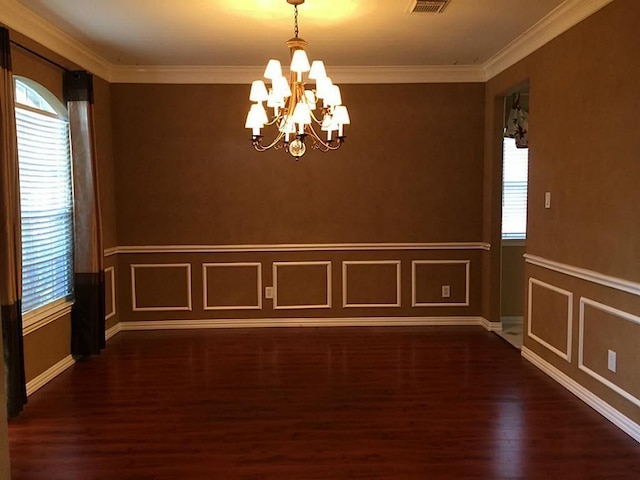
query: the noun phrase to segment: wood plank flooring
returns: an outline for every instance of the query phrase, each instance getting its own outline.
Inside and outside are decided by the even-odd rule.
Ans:
[[[157,332],[122,332],[112,339],[102,355],[77,364],[32,396],[23,414],[9,425],[12,480],[173,479],[434,479],[467,478],[490,479],[640,479],[640,445],[519,356],[519,352],[495,335],[476,327],[433,327],[429,328],[357,328],[224,330]]]

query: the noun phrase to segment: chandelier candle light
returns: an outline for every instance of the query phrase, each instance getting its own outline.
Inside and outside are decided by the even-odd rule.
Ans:
[[[345,142],[344,125],[350,124],[347,107],[342,104],[340,88],[327,76],[323,61],[314,61],[311,65],[305,51],[306,41],[298,37],[298,5],[304,4],[304,0],[285,0],[294,7],[295,36],[286,42],[291,52],[290,81],[283,77],[281,63],[277,60],[269,60],[263,77],[271,81],[269,88],[263,80],[253,81],[250,93],[250,101],[255,102],[251,107],[244,127],[252,129],[252,144],[257,151],[265,151],[272,148],[284,149],[297,159],[304,155],[306,151],[305,139],[311,138],[312,142],[311,148],[325,152],[338,149]],[[260,129],[272,125],[277,126],[277,134],[272,142],[266,145],[262,143],[263,136]],[[308,80],[315,81],[315,89],[306,89],[303,74],[308,72]],[[270,119],[266,109],[271,110],[273,114]],[[325,133],[318,134],[317,129]]]

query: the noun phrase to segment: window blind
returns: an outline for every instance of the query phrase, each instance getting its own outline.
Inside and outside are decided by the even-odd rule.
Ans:
[[[73,207],[72,178],[68,122],[60,116],[19,105],[16,108],[16,120],[19,160],[22,238],[23,287],[22,310],[24,314],[62,298],[70,297],[73,292]]]
[[[503,180],[502,203],[502,239],[526,239],[527,210],[528,168],[528,148],[516,148],[515,139],[504,137],[503,142]]]

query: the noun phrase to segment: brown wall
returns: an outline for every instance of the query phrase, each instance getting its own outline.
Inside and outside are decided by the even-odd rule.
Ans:
[[[115,207],[115,177],[112,147],[111,90],[111,84],[98,77],[94,77],[94,116],[98,169],[102,222],[103,245],[105,249],[117,247],[116,212]]]
[[[482,84],[345,85],[342,92],[353,122],[347,131],[348,141],[341,150],[327,154],[310,151],[298,162],[282,151],[259,154],[251,148],[243,122],[249,105],[246,85],[119,85],[112,85],[114,150],[116,161],[117,230],[119,246],[282,244],[478,242],[481,236],[482,145],[484,88]],[[303,254],[254,252],[239,259],[238,254],[120,255],[119,291],[120,320],[178,318],[301,316],[385,316],[479,315],[480,261],[478,251],[392,252],[326,252],[311,248]],[[332,308],[269,311],[270,300],[264,302],[264,312],[203,311],[200,291],[203,262],[258,262],[262,264],[264,286],[270,286],[274,261],[332,261]],[[132,312],[130,263],[188,263],[193,267],[194,311]],[[470,306],[411,308],[411,260],[461,258],[472,260]],[[342,309],[342,260],[402,260],[401,307]],[[379,292],[365,303],[390,303],[392,278],[380,279]],[[373,286],[360,282],[348,294],[354,299],[365,298]],[[153,302],[166,306],[170,293],[157,288]],[[451,282],[458,266],[443,266],[455,271],[436,275],[437,282]],[[298,292],[290,295],[312,297],[316,293]],[[454,295],[461,295],[461,286],[452,287]],[[280,295],[288,295],[280,284]],[[154,270],[168,275],[171,270]],[[357,273],[352,266],[351,281]]]
[[[100,203],[102,219],[102,226],[103,246],[105,250],[118,247],[117,232],[115,192],[115,174],[113,150],[111,106],[111,84],[98,77],[94,77],[94,115],[99,185]],[[117,286],[115,279],[118,273],[117,255],[109,255],[104,258],[105,280],[106,328],[107,330],[117,324],[119,320],[118,309],[116,308]]]
[[[500,311],[501,317],[524,317],[524,297],[525,275],[524,276],[525,262],[523,256],[525,252],[525,245],[509,245],[508,243],[501,246],[501,309]]]
[[[71,340],[71,316],[68,314],[59,319],[40,328],[24,336],[24,348],[25,370],[26,381],[29,382],[71,354],[70,346]]]
[[[527,254],[632,282],[640,281],[640,207],[637,184],[640,173],[640,164],[637,159],[637,137],[628,129],[635,124],[636,107],[640,102],[640,65],[637,61],[637,26],[640,22],[640,3],[633,0],[617,0],[487,83],[485,118],[485,203],[483,239],[498,245],[500,233],[500,149],[501,97],[527,81],[530,93],[529,204],[527,237]],[[534,293],[531,299],[532,317],[528,319],[542,335],[537,337],[551,346],[567,336],[567,328],[572,328],[573,348],[567,361],[530,336],[525,336],[524,345],[636,421],[640,418],[638,407],[578,367],[579,303],[582,296],[637,317],[640,312],[638,297],[590,282],[581,281],[570,275],[527,264],[526,277],[543,281],[573,295],[572,326],[567,326],[567,311],[545,312],[545,296]],[[640,325],[620,318],[604,320],[591,314],[584,338],[585,354],[592,366],[612,382],[638,398],[638,376],[632,382],[624,371],[637,370],[637,357],[630,354],[626,339],[639,337]],[[499,280],[499,258],[493,252],[485,254],[483,313],[493,320],[497,318],[499,302],[494,299]],[[607,349],[619,350],[618,363],[619,375],[601,371]],[[551,209],[544,209],[544,191],[552,192]]]
[[[63,78],[61,69],[47,62],[42,61],[33,55],[20,48],[13,46],[11,50],[12,60],[12,66],[14,75],[22,76],[40,83],[58,98],[60,102],[63,102]]]
[[[479,241],[481,234],[481,196],[483,108],[483,84],[414,85],[344,85],[343,97],[350,109],[353,125],[348,127],[346,145],[339,151],[328,154],[309,152],[298,162],[282,151],[258,154],[249,144],[250,132],[242,127],[249,104],[247,85],[134,85],[112,85],[114,150],[116,159],[118,245],[176,245],[389,242]]]

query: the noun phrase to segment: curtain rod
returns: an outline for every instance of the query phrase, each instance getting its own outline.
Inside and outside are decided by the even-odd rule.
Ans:
[[[29,53],[50,64],[66,72],[72,71],[67,68],[54,61],[35,51],[13,40],[10,40],[10,43],[15,46]]]

